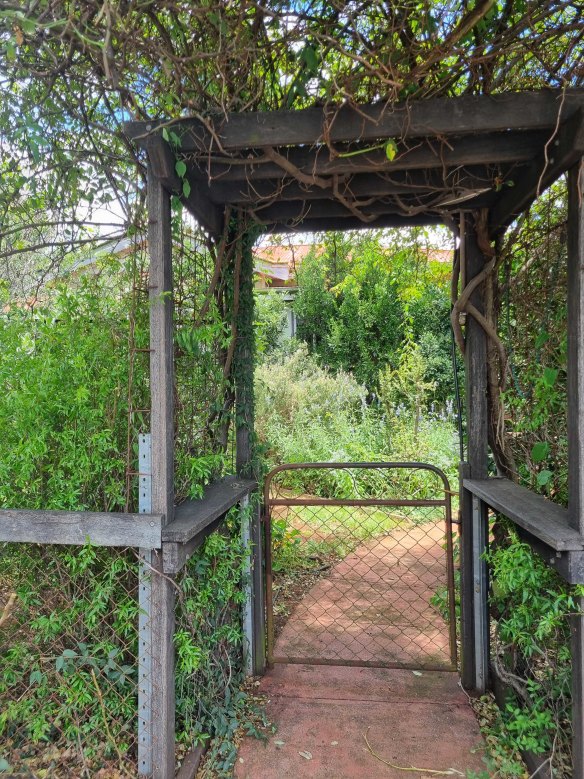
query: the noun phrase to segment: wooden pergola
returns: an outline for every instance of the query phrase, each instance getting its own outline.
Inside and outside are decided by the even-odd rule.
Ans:
[[[433,99],[396,105],[326,106],[291,112],[241,114],[164,122],[130,122],[124,127],[128,137],[147,151],[151,309],[152,467],[152,511],[168,523],[174,518],[173,464],[173,364],[170,196],[179,195],[187,209],[214,238],[221,236],[232,213],[245,213],[266,231],[316,231],[446,224],[459,234],[462,287],[468,288],[489,260],[476,224],[486,225],[487,241],[493,241],[551,183],[567,171],[569,183],[569,263],[568,280],[569,390],[568,404],[570,503],[567,512],[505,479],[488,479],[487,336],[479,320],[484,308],[484,285],[474,285],[470,299],[479,316],[468,316],[464,325],[466,382],[467,458],[461,465],[462,677],[466,689],[481,693],[489,683],[488,581],[483,554],[488,542],[488,506],[512,518],[523,538],[571,584],[584,580],[584,129],[584,90],[548,91]],[[155,644],[153,660],[162,682],[153,710],[153,777],[171,777],[173,768],[172,615],[172,582],[161,576],[156,583]],[[573,622],[574,777],[584,777],[584,631],[580,617]],[[263,669],[263,599],[261,535],[257,516],[248,531],[254,541],[250,632],[253,654],[249,666],[257,673]],[[237,436],[239,477],[245,476],[249,455],[249,436],[240,425]]]
[[[351,229],[367,226],[376,228],[458,223],[458,214],[488,208],[492,236],[501,231],[551,182],[577,162],[582,138],[583,91],[571,89],[562,94],[551,91],[435,99],[395,105],[319,108],[290,112],[235,114],[208,120],[182,119],[170,122],[128,122],[124,131],[136,143],[147,148],[152,174],[167,192],[182,194],[183,181],[176,173],[176,160],[184,160],[190,191],[183,203],[211,235],[221,235],[227,206],[246,210],[269,232]]]

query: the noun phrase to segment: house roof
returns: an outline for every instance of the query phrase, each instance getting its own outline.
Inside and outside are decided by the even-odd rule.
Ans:
[[[318,254],[322,252],[322,247],[314,244],[294,244],[280,245],[272,244],[270,245],[259,245],[254,248],[254,270],[265,284],[273,287],[282,286],[296,286],[296,272],[299,266],[312,250]]]
[[[289,287],[296,286],[296,275],[300,265],[312,251],[318,256],[324,252],[324,246],[317,244],[290,244],[260,244],[253,249],[254,259],[254,270],[260,280],[259,287]],[[453,256],[452,249],[428,248],[424,252],[428,261],[441,263],[450,267]]]

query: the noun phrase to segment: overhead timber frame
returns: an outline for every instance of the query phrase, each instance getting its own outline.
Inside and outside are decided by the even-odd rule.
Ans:
[[[152,425],[153,511],[168,518],[173,512],[172,455],[172,303],[171,294],[170,195],[177,195],[206,231],[218,240],[234,214],[245,214],[267,232],[317,231],[447,224],[458,236],[462,287],[472,305],[463,323],[466,376],[466,462],[461,463],[462,682],[467,689],[481,694],[489,684],[488,580],[482,555],[488,542],[487,507],[510,516],[525,539],[570,582],[584,582],[584,90],[547,91],[432,99],[400,104],[326,106],[291,112],[233,114],[209,118],[127,123],[124,133],[147,153],[152,306]],[[474,282],[489,262],[492,244],[546,187],[567,171],[569,180],[569,278],[568,301],[569,355],[569,458],[570,504],[567,512],[507,480],[488,478],[488,428],[487,335],[480,321],[485,308],[485,284]],[[574,777],[584,777],[584,632],[581,618],[575,617],[573,628]],[[165,678],[171,680],[172,583],[160,578],[156,603],[167,640],[159,661]],[[158,703],[162,738],[171,740],[173,690],[167,689]],[[261,670],[263,633],[260,605],[256,605],[254,670]],[[154,777],[170,777],[172,757],[167,747],[167,760],[152,772]],[[262,580],[256,555],[253,596],[261,604]],[[249,447],[243,436],[239,442],[241,476]],[[250,529],[257,549],[260,542],[257,524]]]

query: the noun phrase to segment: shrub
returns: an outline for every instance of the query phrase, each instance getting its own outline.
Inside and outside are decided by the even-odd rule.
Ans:
[[[147,304],[133,312],[132,275],[117,265],[98,276],[88,276],[44,291],[45,299],[33,310],[12,304],[0,311],[0,438],[0,506],[11,508],[120,511],[135,508],[135,493],[127,495],[127,471],[135,468],[134,424],[148,423],[139,413],[129,420],[128,396],[132,394],[134,408],[148,408]],[[133,551],[89,547],[71,548],[0,544],[0,612],[8,592],[19,597],[8,627],[0,630],[0,653],[4,659],[0,676],[0,740],[10,759],[19,752],[42,762],[42,747],[65,754],[71,744],[76,755],[80,742],[92,772],[97,772],[107,760],[120,758],[120,767],[135,758],[138,642],[137,559]],[[213,533],[181,573],[177,613],[177,735],[181,742],[218,737],[211,747],[212,759],[220,775],[227,775],[234,758],[233,734],[247,709],[247,696],[238,690],[241,679],[241,602],[242,556],[238,521],[231,519],[227,535]],[[186,485],[193,496],[223,465],[222,453],[209,454],[207,439],[195,442],[208,449],[202,456],[183,429],[200,397],[209,403],[216,333],[202,327],[188,340],[182,329],[177,333],[177,402],[176,481],[179,491]],[[130,377],[130,331],[133,327],[136,346],[145,348],[134,361]]]
[[[274,291],[255,293],[255,319],[254,323],[256,343],[256,351],[260,360],[272,354],[283,340],[283,333],[287,318],[287,310],[286,305],[281,294]]]
[[[377,404],[366,405],[366,388],[359,385],[351,375],[341,371],[335,374],[320,367],[308,353],[305,345],[300,345],[293,353],[275,358],[256,369],[257,425],[258,436],[266,448],[270,465],[300,462],[355,462],[413,460],[430,462],[446,470],[451,479],[456,480],[456,445],[455,430],[451,420],[437,415],[420,417],[417,436],[415,436],[413,417],[406,409],[399,410],[390,404],[384,409]],[[360,486],[352,482],[348,487],[339,472],[318,473],[318,483],[314,483],[316,472],[307,473],[289,472],[289,486],[309,492],[349,497]],[[400,483],[398,475],[392,474],[394,489],[421,489],[420,483],[415,487],[411,481]],[[371,489],[363,482],[363,490]]]
[[[107,293],[95,279],[85,278],[75,292],[63,285],[56,288],[53,298],[33,311],[13,306],[0,316],[0,384],[3,388],[0,398],[0,437],[3,443],[0,459],[0,505],[14,508],[49,509],[123,510],[126,502],[126,474],[128,370],[128,303]]]

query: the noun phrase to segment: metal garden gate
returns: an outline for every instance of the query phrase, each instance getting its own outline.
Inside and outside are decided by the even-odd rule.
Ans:
[[[264,500],[266,577],[267,663],[298,663],[440,670],[457,668],[454,542],[452,526],[451,493],[448,479],[440,469],[426,463],[314,463],[286,464],[273,469],[266,478]]]

